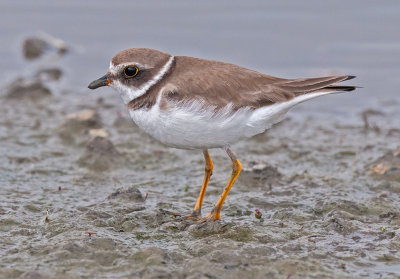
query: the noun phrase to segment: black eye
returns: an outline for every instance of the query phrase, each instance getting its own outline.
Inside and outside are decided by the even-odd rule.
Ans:
[[[125,66],[124,72],[125,76],[129,78],[131,78],[137,75],[139,71],[138,67],[136,66],[127,66],[126,68]]]

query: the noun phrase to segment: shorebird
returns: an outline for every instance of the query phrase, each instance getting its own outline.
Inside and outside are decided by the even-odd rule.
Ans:
[[[205,173],[203,183],[196,203],[191,214],[187,215],[188,218],[195,218],[201,221],[219,220],[223,204],[242,168],[241,164],[230,148],[231,144],[243,139],[247,139],[268,129],[274,124],[282,120],[290,108],[304,101],[327,94],[355,90],[354,86],[336,84],[354,78],[349,75],[291,79],[280,78],[264,74],[232,64],[184,56],[176,56],[153,49],[141,48],[134,48],[121,51],[112,58],[108,71],[105,75],[89,84],[90,90],[103,86],[110,86],[119,92],[134,122],[147,133],[167,146],[184,149],[199,149],[203,151],[205,162]],[[201,210],[204,197],[213,169],[213,163],[209,154],[209,148],[224,148],[232,162],[232,174],[219,199],[209,214],[202,218]]]

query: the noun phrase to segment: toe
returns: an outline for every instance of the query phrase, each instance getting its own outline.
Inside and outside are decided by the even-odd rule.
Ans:
[[[201,214],[197,214],[191,213],[192,214],[188,214],[184,217],[187,219],[196,220],[201,220],[202,218]]]

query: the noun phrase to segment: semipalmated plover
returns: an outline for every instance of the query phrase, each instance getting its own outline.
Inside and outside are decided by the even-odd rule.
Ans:
[[[354,76],[332,76],[312,78],[288,79],[274,77],[228,63],[183,56],[174,56],[157,50],[142,48],[123,50],[113,57],[106,75],[90,83],[89,88],[94,89],[103,86],[109,86],[119,91],[133,121],[142,129],[161,142],[172,147],[186,149],[202,149],[205,160],[205,175],[199,196],[192,213],[187,216],[204,220],[219,220],[221,208],[242,167],[240,162],[229,148],[231,144],[263,132],[282,119],[287,111],[296,104],[320,96],[338,92],[355,90],[355,86],[337,85],[337,83],[354,78]],[[201,219],[201,209],[206,189],[214,167],[208,151],[211,148],[224,148],[233,163],[232,174],[222,194],[210,213]]]

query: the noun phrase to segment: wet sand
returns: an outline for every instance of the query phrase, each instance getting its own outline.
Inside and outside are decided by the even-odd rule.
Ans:
[[[11,278],[23,275],[27,278],[138,277],[150,278],[169,277],[183,278],[189,276],[195,278],[208,277],[285,278],[291,274],[293,278],[313,277],[318,278],[378,278],[381,274],[388,278],[396,278],[399,274],[400,220],[399,177],[387,179],[384,175],[373,176],[371,165],[386,152],[395,149],[400,132],[396,127],[380,125],[380,131],[366,130],[360,116],[359,125],[347,125],[341,120],[308,118],[297,120],[293,115],[269,132],[232,147],[242,160],[245,168],[251,167],[253,161],[263,163],[270,168],[266,177],[260,172],[244,172],[228,197],[222,215],[222,221],[214,224],[197,224],[175,218],[165,212],[189,213],[196,200],[203,174],[203,161],[201,152],[178,150],[167,148],[148,137],[132,124],[117,115],[118,105],[107,100],[94,102],[91,107],[69,99],[69,95],[47,98],[40,101],[3,99],[1,109],[2,121],[1,198],[1,266],[0,277]],[[117,152],[105,152],[99,160],[105,163],[100,169],[92,159],[82,164],[89,151],[85,149],[86,143],[93,137],[84,130],[71,132],[71,138],[66,140],[59,132],[65,128],[68,112],[83,109],[96,109],[101,119],[101,127],[108,132]],[[204,213],[211,209],[230,173],[230,161],[221,150],[211,150],[215,166],[214,173],[205,198]],[[262,211],[262,220],[254,218],[255,209]],[[32,272],[39,273],[40,277],[30,277]],[[87,232],[95,232],[91,237]],[[46,222],[46,209],[49,213]]]
[[[199,224],[172,216],[170,212],[185,214],[190,212],[196,200],[203,177],[204,165],[202,152],[172,149],[164,146],[140,131],[130,120],[117,94],[106,88],[95,94],[85,89],[86,84],[106,70],[111,47],[107,43],[103,50],[85,51],[86,56],[77,49],[63,58],[45,63],[60,66],[65,73],[61,80],[43,83],[53,93],[27,97],[10,98],[3,87],[0,96],[0,236],[0,278],[277,278],[400,278],[400,181],[397,148],[400,144],[400,104],[394,71],[390,71],[393,60],[388,59],[380,74],[387,75],[385,82],[369,78],[378,68],[366,69],[349,58],[355,66],[349,72],[363,75],[355,82],[363,86],[365,80],[374,87],[322,98],[300,106],[289,113],[287,119],[267,132],[231,147],[246,168],[230,193],[223,208],[221,222]],[[214,172],[205,197],[203,213],[207,213],[218,198],[230,174],[230,159],[220,150],[211,150]],[[290,67],[289,74],[327,73],[313,62],[309,65],[296,61],[296,67],[282,64],[276,72]],[[20,61],[9,69],[2,84],[19,75],[26,76],[25,67],[36,70],[37,64]],[[257,68],[257,63],[248,54],[240,57],[250,67]],[[240,64],[232,53],[227,53],[232,59],[221,59]],[[260,220],[254,216],[256,208],[263,214]],[[378,95],[375,90],[381,83],[385,84]],[[13,58],[2,53],[7,64]],[[85,50],[91,45],[82,39]],[[73,44],[84,33],[81,29]],[[84,65],[80,68],[82,57],[86,57]],[[170,42],[170,49],[179,49]],[[335,55],[345,55],[339,51]],[[92,62],[94,70],[89,69]]]

